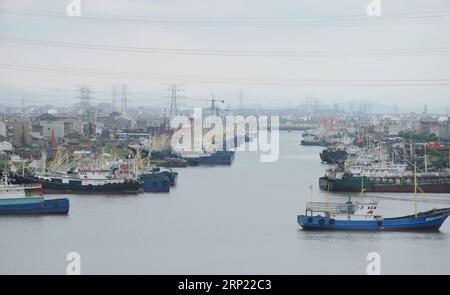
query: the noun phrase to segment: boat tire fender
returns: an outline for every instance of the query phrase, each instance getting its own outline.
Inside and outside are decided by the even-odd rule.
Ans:
[[[335,224],[335,220],[334,219],[330,219],[328,223],[331,225],[334,225]]]
[[[312,223],[313,222],[313,218],[311,217],[310,217],[307,219],[308,223]]]
[[[325,220],[324,219],[320,219],[319,222],[320,225],[324,225],[325,224]]]

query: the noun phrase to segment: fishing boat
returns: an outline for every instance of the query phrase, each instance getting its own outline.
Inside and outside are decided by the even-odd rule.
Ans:
[[[358,213],[358,204],[352,203],[350,196],[346,203],[319,203],[309,202],[306,207],[305,214],[297,216],[297,221],[304,230],[351,230],[374,231],[438,231],[444,222],[450,214],[450,208],[433,209],[425,212],[418,212],[416,199],[417,191],[417,187],[416,170],[414,170],[414,214],[398,217],[384,218],[380,215],[376,215],[375,212],[377,206],[372,204],[372,207],[368,207],[369,211]]]
[[[154,167],[151,171],[146,171],[142,172],[139,176],[139,180],[143,182],[144,188],[144,192],[169,192],[171,186],[176,186],[176,181],[178,177],[178,172],[170,170],[162,170],[158,167]]]
[[[33,195],[29,196],[30,192],[34,192],[39,191],[40,185],[33,184],[25,185],[13,185],[9,183],[6,173],[4,176],[4,181],[0,186],[0,215],[31,214],[68,214],[70,205],[67,198],[52,199],[46,200],[43,196],[37,195]]]
[[[328,146],[329,144],[329,143],[315,135],[311,134],[304,134],[301,141],[301,145],[306,146]]]
[[[157,172],[153,172],[149,173],[140,174],[139,179],[143,182],[144,192],[154,192],[152,193],[161,192],[170,192],[170,181],[168,176],[164,174]]]
[[[37,175],[37,178],[42,185],[45,193],[65,193],[88,194],[136,194],[142,192],[142,183],[139,181],[122,177],[116,176],[111,169],[78,169],[65,173],[58,173],[54,172],[42,175]]]
[[[358,205],[349,200],[347,203],[328,203],[308,202],[305,214],[297,217],[298,222],[304,230],[349,230],[372,231],[438,231],[446,219],[450,214],[450,208],[439,209],[435,209],[410,215],[399,217],[387,218],[368,212],[357,213]]]

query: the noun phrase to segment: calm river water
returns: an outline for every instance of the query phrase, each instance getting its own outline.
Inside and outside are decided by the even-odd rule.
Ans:
[[[78,252],[81,256],[81,274],[365,274],[367,265],[366,257],[369,252],[377,251],[381,256],[381,271],[385,274],[450,274],[450,221],[446,222],[439,233],[388,233],[302,232],[296,222],[296,214],[303,212],[306,201],[342,198],[346,195],[332,195],[318,190],[318,178],[324,174],[327,165],[320,164],[319,154],[321,147],[300,147],[300,133],[285,133],[280,134],[280,159],[273,163],[260,163],[258,153],[238,153],[232,167],[201,167],[181,169],[177,186],[170,194],[144,194],[133,196],[70,195],[71,208],[69,216],[21,216],[0,218],[0,274],[65,274],[67,265],[66,256],[69,252]],[[380,211],[385,217],[411,213],[414,208],[409,194],[365,194],[367,198],[380,199]],[[434,206],[450,207],[450,195],[432,195],[420,196],[419,209],[426,210]]]

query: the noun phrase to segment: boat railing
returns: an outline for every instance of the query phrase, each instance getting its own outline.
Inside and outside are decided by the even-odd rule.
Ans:
[[[308,202],[306,207],[306,211],[315,212],[322,212],[330,214],[354,214],[356,208],[354,204],[350,203],[350,204],[346,203],[314,202]]]
[[[0,185],[0,191],[19,190],[25,190],[40,189],[42,188],[41,184],[37,183],[33,183],[35,184],[16,184]]]
[[[23,186],[25,190],[35,189],[39,189],[42,188],[42,185],[38,183],[33,183],[31,184],[24,184]]]

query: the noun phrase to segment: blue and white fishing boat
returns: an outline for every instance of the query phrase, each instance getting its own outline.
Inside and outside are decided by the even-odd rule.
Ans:
[[[40,184],[24,186],[25,185],[13,185],[8,182],[7,174],[4,177],[4,182],[0,186],[0,215],[30,214],[67,214],[69,210],[69,200],[66,198],[46,200],[43,196],[27,196],[27,191],[38,191]]]
[[[311,202],[307,203],[306,211],[304,215],[298,215],[297,220],[301,227],[305,230],[348,230],[371,231],[438,231],[441,226],[450,214],[450,208],[436,209],[424,212],[420,212],[410,215],[400,217],[384,218],[380,215],[376,215],[375,211],[377,207],[376,203],[359,204],[351,201],[350,197],[346,203],[327,203]]]

